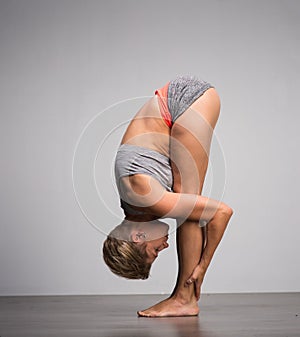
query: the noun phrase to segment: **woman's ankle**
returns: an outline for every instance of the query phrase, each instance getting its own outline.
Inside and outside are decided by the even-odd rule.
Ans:
[[[185,286],[176,289],[173,293],[171,297],[182,304],[187,304],[198,301],[196,299],[196,298],[193,285],[192,285],[188,287],[183,287]]]

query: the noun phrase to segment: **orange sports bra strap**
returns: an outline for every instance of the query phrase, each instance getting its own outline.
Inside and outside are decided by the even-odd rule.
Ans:
[[[161,88],[156,90],[155,93],[158,97],[159,106],[161,115],[167,125],[167,126],[171,128],[172,124],[172,120],[170,112],[168,106],[168,89],[170,81],[165,86]]]

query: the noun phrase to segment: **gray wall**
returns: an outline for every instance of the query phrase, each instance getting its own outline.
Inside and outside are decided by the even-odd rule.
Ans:
[[[300,290],[300,271],[298,267],[300,224],[298,192],[300,188],[299,174],[299,71],[300,1],[259,0],[161,1],[6,1],[0,0],[0,47],[1,175],[0,294],[90,294],[167,293],[171,291],[176,275],[174,232],[170,239],[172,247],[163,252],[153,267],[151,279],[144,281],[126,281],[111,274],[102,261],[100,251],[105,236],[82,213],[74,195],[72,181],[72,163],[74,150],[83,129],[92,118],[113,104],[134,97],[152,95],[153,90],[180,74],[195,74],[216,85],[222,99],[222,110],[215,134],[221,144],[226,164],[226,185],[223,200],[234,208],[235,213],[207,275],[203,292],[271,292]],[[112,211],[98,200],[98,226],[116,225],[119,219],[118,200],[109,173],[103,179],[101,192]],[[101,125],[118,125],[136,112],[125,107],[126,116],[121,118],[116,111],[102,113]],[[112,135],[113,145],[119,135],[118,130]],[[99,134],[99,141],[108,134]],[[114,148],[104,151],[113,153]]]

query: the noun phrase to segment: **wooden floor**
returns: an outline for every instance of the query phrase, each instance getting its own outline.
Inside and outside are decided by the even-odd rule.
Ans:
[[[41,296],[19,297],[0,297],[0,337],[36,337],[58,336],[87,337],[91,336],[100,337],[152,337],[156,336],[165,337],[250,337],[300,337],[300,293],[286,293],[284,294],[250,294],[202,295],[200,305],[201,311],[199,317],[161,318],[138,318],[136,314],[137,310],[146,308],[165,297],[156,295],[112,296]]]

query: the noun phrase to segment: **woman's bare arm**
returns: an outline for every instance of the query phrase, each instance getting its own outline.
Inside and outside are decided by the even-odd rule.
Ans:
[[[157,180],[144,174],[138,174],[136,175],[122,178],[123,191],[121,198],[135,208],[143,211],[148,214],[162,218],[170,218],[195,221],[203,220],[207,222],[212,220],[216,213],[225,212],[230,208],[225,204],[219,201],[199,195],[193,194],[167,192]]]
[[[223,208],[225,209],[226,205],[216,200],[205,197],[200,195],[180,193],[166,192],[163,196],[158,202],[153,205],[145,208],[148,212],[163,218],[171,218],[194,221],[198,221],[203,220],[208,222],[212,219],[215,214]]]

